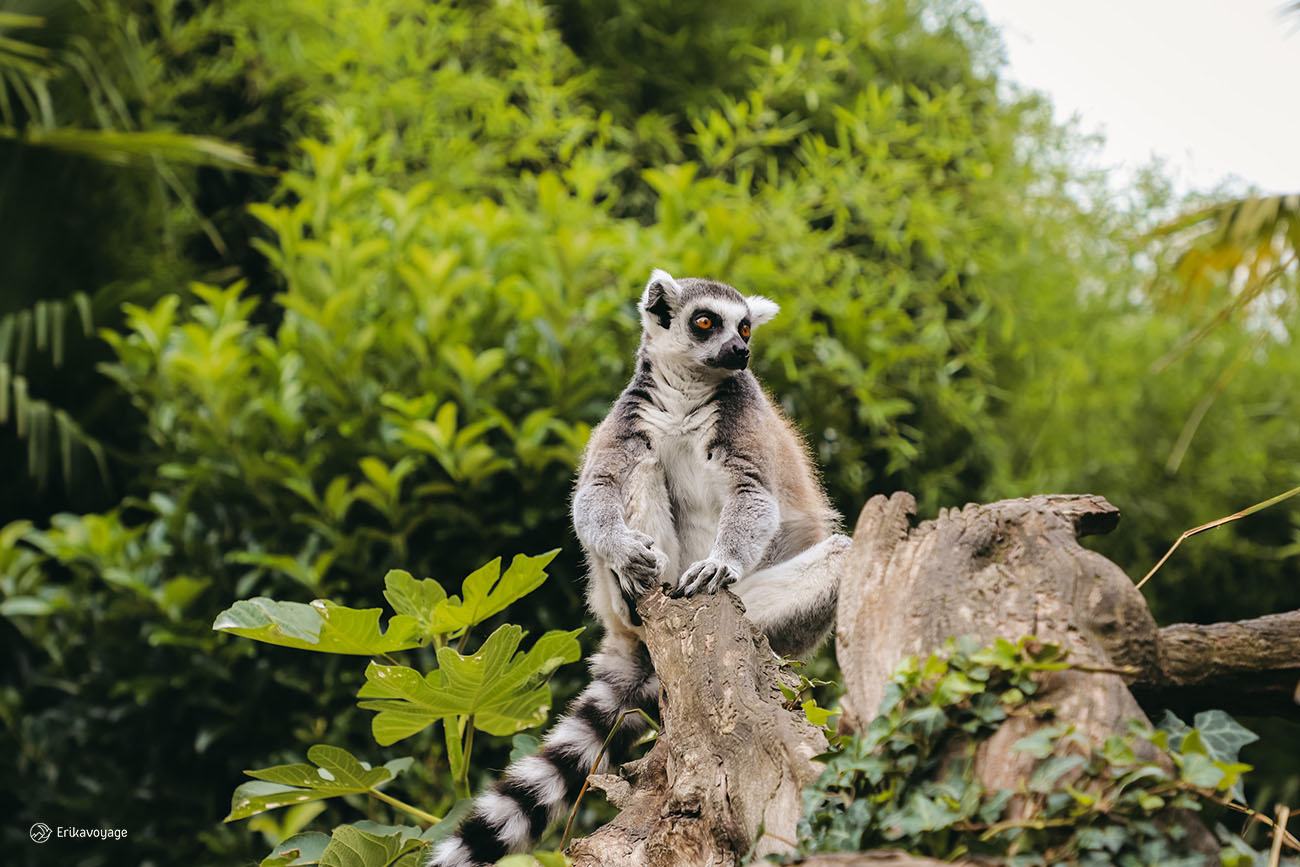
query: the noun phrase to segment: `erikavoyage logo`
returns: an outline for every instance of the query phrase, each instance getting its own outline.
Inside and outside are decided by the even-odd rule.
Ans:
[[[63,839],[84,839],[117,840],[126,838],[129,832],[125,829],[113,828],[84,828],[61,826],[54,830],[42,822],[36,822],[29,830],[29,835],[33,842],[40,844],[48,841],[52,836]]]

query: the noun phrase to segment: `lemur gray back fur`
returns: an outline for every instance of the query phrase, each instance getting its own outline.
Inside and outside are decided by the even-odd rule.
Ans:
[[[609,732],[622,719],[597,770],[622,761],[647,724],[629,709],[657,710],[658,682],[640,636],[635,600],[658,585],[681,597],[732,588],[777,652],[799,656],[815,650],[829,630],[835,608],[839,574],[850,540],[835,533],[840,521],[821,488],[804,445],[747,369],[752,334],[778,312],[777,304],[761,296],[745,296],[727,284],[701,279],[678,280],[656,269],[639,301],[643,330],[634,376],[590,438],[573,498],[573,523],[588,562],[587,602],[606,630],[599,653],[592,658],[593,679],[546,738],[539,753],[513,764],[494,787],[481,797],[464,825],[435,849],[432,867],[479,867],[530,845],[566,809],[594,765]]]

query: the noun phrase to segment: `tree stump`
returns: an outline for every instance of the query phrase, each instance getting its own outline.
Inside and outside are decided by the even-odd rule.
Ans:
[[[802,789],[816,780],[821,768],[811,759],[828,748],[823,732],[797,712],[787,709],[778,685],[783,672],[765,639],[743,616],[743,605],[730,593],[674,600],[656,590],[637,605],[645,624],[645,640],[662,685],[661,732],[650,754],[624,768],[631,785],[614,776],[592,779],[622,811],[614,821],[573,844],[569,853],[577,867],[732,867],[753,845],[760,854],[788,850],[795,837]]]

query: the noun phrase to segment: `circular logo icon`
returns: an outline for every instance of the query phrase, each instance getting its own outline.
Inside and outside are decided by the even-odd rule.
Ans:
[[[30,837],[34,843],[44,843],[50,838],[52,831],[50,827],[41,822],[36,822],[29,830]]]

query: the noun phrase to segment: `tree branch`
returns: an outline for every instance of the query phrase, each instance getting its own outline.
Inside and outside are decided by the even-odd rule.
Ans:
[[[1300,610],[1240,621],[1204,625],[1176,624],[1159,629],[1159,670],[1134,684],[1134,693],[1145,707],[1168,707],[1183,715],[1212,706],[1235,713],[1282,716],[1300,720]]]

